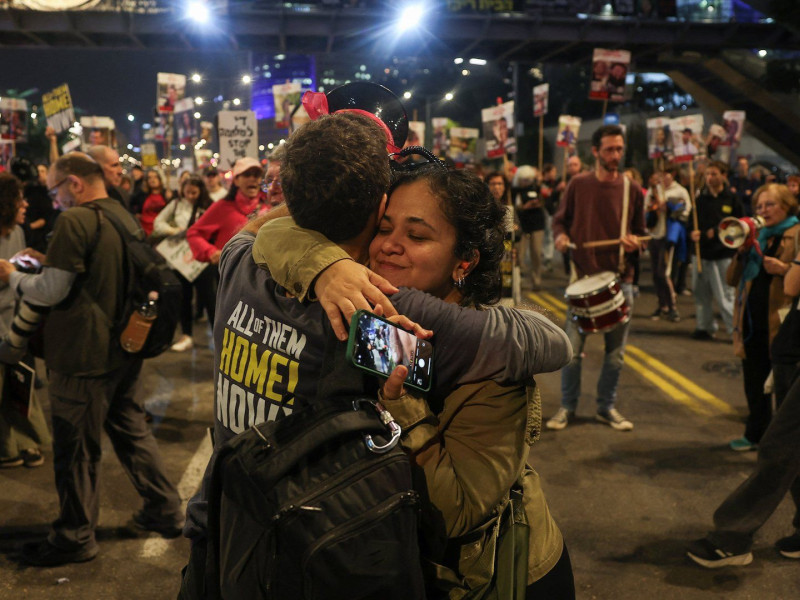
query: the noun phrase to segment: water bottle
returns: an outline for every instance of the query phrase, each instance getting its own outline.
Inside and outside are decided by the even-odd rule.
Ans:
[[[128,324],[121,334],[120,341],[122,348],[129,353],[137,353],[143,348],[153,323],[157,316],[158,310],[158,292],[152,290],[148,295],[147,300],[131,314]]]

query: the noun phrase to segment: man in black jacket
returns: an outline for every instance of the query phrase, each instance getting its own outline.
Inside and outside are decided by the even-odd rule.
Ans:
[[[733,332],[733,309],[734,289],[725,282],[726,272],[735,251],[724,246],[718,236],[718,227],[721,220],[726,217],[740,217],[744,215],[742,205],[726,184],[727,165],[719,161],[714,161],[705,169],[705,185],[695,202],[697,213],[698,229],[691,231],[691,238],[693,242],[699,241],[702,273],[698,273],[696,256],[694,257],[693,286],[696,311],[696,328],[692,335],[692,339],[712,339],[717,329],[712,304],[712,299],[716,301],[718,307],[728,334]],[[691,244],[692,252],[695,253],[695,245]]]

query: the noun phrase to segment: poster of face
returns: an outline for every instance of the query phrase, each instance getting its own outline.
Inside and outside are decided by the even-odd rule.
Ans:
[[[549,83],[544,83],[533,88],[533,113],[535,117],[540,117],[546,115],[548,111],[549,89]]]
[[[730,147],[727,143],[727,133],[724,127],[718,124],[712,124],[709,129],[705,139],[706,153],[709,159],[727,162],[730,156]]]
[[[167,113],[158,113],[155,118],[153,128],[154,141],[166,141],[167,131],[169,125],[169,117]]]
[[[688,115],[670,120],[670,128],[672,133],[673,143],[674,162],[690,162],[699,154],[704,151],[702,139],[702,134],[704,123],[702,114],[696,115]]]
[[[116,148],[116,138],[115,123],[110,117],[92,116],[80,117],[80,124],[82,128],[82,139],[83,147],[86,148],[97,145],[102,145]]]
[[[425,146],[425,135],[426,123],[423,121],[409,121],[409,129],[407,138],[404,147],[413,146]]]
[[[516,153],[516,139],[514,135],[514,102],[510,101],[499,105],[483,109],[481,110],[484,136],[486,140],[486,149],[488,158],[502,157],[505,153]]]
[[[178,143],[183,144],[191,144],[197,136],[197,120],[194,116],[194,102],[192,98],[185,98],[178,101],[175,106],[174,117],[174,121],[177,134]]]
[[[579,132],[582,121],[580,117],[565,115],[560,115],[556,143],[557,146],[570,148],[574,148],[577,142]]]
[[[186,85],[186,75],[167,73],[157,73],[157,101],[156,105],[159,112],[174,112],[177,102],[184,98]]]
[[[458,168],[467,164],[473,164],[475,161],[475,153],[479,131],[477,128],[470,128],[454,127],[449,130],[450,141],[447,156],[455,162]]]
[[[746,116],[746,111],[725,111],[723,114],[723,127],[726,131],[725,145],[737,147],[740,143]]]
[[[665,118],[653,118],[646,121],[647,126],[648,146],[648,158],[653,159],[665,158],[672,155],[672,149],[673,143],[670,127],[671,119]]]
[[[443,157],[446,153],[449,143],[449,119],[442,117],[432,118],[432,126],[433,130],[432,141],[432,152],[438,157]]]
[[[272,87],[275,106],[275,128],[288,128],[291,114],[295,107],[299,105],[301,101],[301,84],[297,82],[274,85]]]
[[[70,129],[75,121],[75,115],[70,94],[68,84],[63,84],[50,91],[43,94],[42,100],[44,112],[46,117],[48,126],[53,128],[57,134]]]
[[[10,98],[4,97],[0,100],[0,138],[7,140],[14,140],[17,142],[27,142],[27,122],[28,114],[27,101],[23,99]]]
[[[214,126],[212,122],[208,121],[200,121],[200,131],[199,138],[209,144],[212,142],[213,136]]]
[[[625,83],[631,59],[630,51],[623,50],[608,50],[599,48],[594,50],[589,95],[590,99],[608,100],[614,102],[620,102],[624,100],[625,88]]]

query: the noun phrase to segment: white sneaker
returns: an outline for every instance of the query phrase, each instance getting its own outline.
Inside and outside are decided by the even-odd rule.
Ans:
[[[193,338],[187,335],[182,335],[180,339],[176,343],[172,345],[170,349],[177,352],[182,352],[192,348],[193,346]]]
[[[553,430],[561,430],[565,428],[571,418],[573,418],[575,413],[566,409],[567,408],[560,407],[554,416],[546,422],[546,428]]]
[[[616,430],[621,431],[629,431],[633,429],[633,423],[620,414],[618,410],[613,408],[603,411],[598,411],[595,418],[598,421],[609,425]]]

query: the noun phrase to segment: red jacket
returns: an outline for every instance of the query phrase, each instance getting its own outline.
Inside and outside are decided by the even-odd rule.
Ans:
[[[238,191],[235,200],[222,199],[212,204],[200,218],[187,230],[186,237],[191,248],[195,259],[202,262],[210,262],[210,257],[216,250],[221,250],[228,241],[247,223],[250,215],[257,210],[262,199],[260,195],[256,199],[251,200]]]
[[[166,205],[166,201],[162,194],[149,194],[145,200],[142,208],[142,212],[140,216],[140,222],[145,234],[149,236],[152,233],[154,221],[156,217]]]

